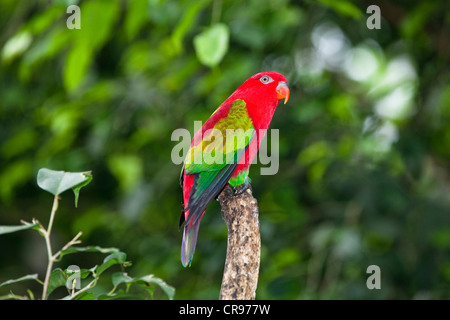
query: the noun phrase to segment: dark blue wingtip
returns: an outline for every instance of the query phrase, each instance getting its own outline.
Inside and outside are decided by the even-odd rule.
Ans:
[[[196,221],[192,226],[186,225],[185,226],[183,234],[183,238],[181,250],[181,261],[184,267],[190,267],[191,265],[195,250],[197,239],[198,230],[200,221]]]
[[[183,256],[182,258],[182,263],[183,267],[187,268],[191,267],[192,259],[187,262],[185,261],[183,261]]]
[[[193,254],[189,257],[185,255],[184,248],[182,248],[181,257],[182,266],[186,268],[191,267],[192,260],[193,258]]]

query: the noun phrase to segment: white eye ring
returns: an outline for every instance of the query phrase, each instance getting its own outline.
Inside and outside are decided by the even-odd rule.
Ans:
[[[270,76],[267,75],[262,76],[259,80],[264,84],[266,84],[274,81],[273,80]]]

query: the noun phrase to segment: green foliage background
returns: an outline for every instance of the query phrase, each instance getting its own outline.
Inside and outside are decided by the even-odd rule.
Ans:
[[[276,176],[260,176],[258,164],[250,170],[254,194],[259,201],[262,242],[262,257],[257,299],[450,299],[450,37],[450,9],[448,1],[376,1],[382,14],[381,30],[366,28],[367,10],[372,1],[205,0],[197,1],[142,0],[38,1],[0,0],[0,225],[17,225],[22,218],[29,221],[34,217],[46,223],[52,200],[36,186],[36,174],[41,167],[70,171],[93,171],[94,179],[84,191],[76,210],[70,195],[63,196],[54,226],[54,245],[63,245],[81,230],[83,244],[121,248],[132,262],[132,276],[152,273],[176,288],[175,299],[217,299],[226,251],[226,229],[217,203],[210,204],[200,229],[198,246],[191,268],[183,269],[179,258],[182,232],[177,231],[182,199],[178,179],[181,166],[171,162],[171,133],[179,127],[193,131],[193,120],[206,120],[216,107],[250,75],[267,69],[281,72],[287,77],[292,96],[287,105],[280,105],[270,128],[280,129],[280,168]],[[36,234],[21,232],[0,237],[0,282],[30,273],[45,273],[46,250]],[[195,52],[194,38],[217,23],[229,33],[229,42],[215,58],[203,65]],[[66,7],[72,3],[81,7],[81,30],[68,30]],[[381,267],[381,290],[366,289],[367,267],[374,264]],[[90,268],[98,257],[88,254],[66,263]],[[26,287],[18,284],[14,293],[24,292]],[[155,292],[155,297],[167,298],[162,292]]]

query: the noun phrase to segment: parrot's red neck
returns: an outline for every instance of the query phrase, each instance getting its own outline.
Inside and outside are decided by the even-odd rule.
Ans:
[[[276,109],[279,103],[275,89],[269,90],[272,88],[250,88],[244,87],[245,83],[229,97],[230,101],[234,101],[236,99],[241,99],[245,101],[248,113],[253,122],[254,128],[259,129],[267,130],[269,126]]]

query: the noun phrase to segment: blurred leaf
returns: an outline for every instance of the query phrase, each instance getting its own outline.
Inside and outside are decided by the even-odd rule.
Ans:
[[[439,6],[434,2],[423,1],[425,2],[419,2],[414,8],[401,22],[400,29],[406,37],[411,38],[416,37],[423,32],[426,25],[430,20],[431,15]]]
[[[358,19],[362,17],[362,13],[360,9],[352,3],[345,0],[344,1],[322,0],[318,0],[321,4],[333,10],[342,15],[352,17],[350,18]]]
[[[355,114],[353,109],[355,104],[354,96],[346,94],[336,95],[331,98],[327,107],[328,107],[329,112],[334,115],[338,119],[346,123],[346,124],[350,124],[355,121]]]
[[[385,253],[392,247],[393,243],[393,238],[391,235],[379,232],[368,231],[370,232],[365,232],[364,239],[364,244],[371,252],[375,252],[379,254],[381,254]]]
[[[225,55],[228,50],[229,36],[229,31],[228,26],[222,23],[218,23],[210,27],[194,38],[194,45],[196,52],[198,58],[201,63],[207,66],[212,67],[218,65]]]
[[[441,272],[448,283],[449,281],[450,283],[450,262],[448,261],[447,261],[443,263],[441,267]]]
[[[297,250],[293,248],[286,248],[281,250],[274,255],[274,266],[275,270],[279,270],[289,266],[298,264],[301,259],[300,253],[299,250]]]
[[[81,42],[73,45],[67,55],[64,70],[64,75],[63,79],[66,90],[70,92],[77,88],[78,86],[84,78],[88,70],[94,55],[92,48],[93,47],[89,47],[87,43]]]
[[[31,48],[24,54],[23,62],[20,67],[20,74],[22,79],[27,80],[31,77],[37,66],[45,60],[53,58],[63,50],[66,49],[72,39],[65,26],[56,26],[36,40]]]
[[[435,247],[440,248],[446,250],[450,249],[450,228],[445,228],[444,226],[444,228],[436,230],[437,231],[433,232],[430,238],[431,242]]]
[[[29,159],[23,159],[12,162],[4,167],[3,166],[3,171],[0,175],[0,196],[3,201],[8,201],[12,198],[13,191],[16,187],[27,181],[31,173],[31,163]]]
[[[322,179],[330,163],[328,160],[319,160],[319,161],[312,163],[308,169],[307,175],[308,175],[309,180],[312,184],[319,183]]]
[[[34,16],[26,25],[26,29],[32,33],[33,35],[37,35],[42,33],[54,23],[57,19],[61,17],[61,13],[66,11],[62,4],[52,6],[48,6],[45,11],[39,14]]]
[[[183,46],[182,47],[182,42],[184,37],[188,31],[193,25],[194,20],[201,9],[202,9],[208,4],[209,0],[200,0],[194,2],[188,6],[181,20],[176,27],[170,39],[170,43],[172,47],[172,52],[167,52],[170,54],[175,55],[179,54],[182,50]]]
[[[128,8],[126,17],[125,22],[125,31],[127,36],[129,40],[133,39],[145,23],[149,21],[149,17],[148,10],[149,1],[145,0],[137,0],[133,1],[128,1]]]
[[[307,147],[302,150],[298,157],[298,162],[303,165],[307,166],[312,164],[317,161],[322,159],[328,156],[330,153],[331,146],[325,141],[319,141],[311,144]]]
[[[81,13],[81,29],[69,30],[73,35],[73,44],[66,57],[63,80],[66,90],[71,92],[77,88],[84,78],[88,71],[92,61],[98,48],[104,44],[111,35],[114,23],[116,22],[119,12],[118,1],[109,2],[104,0],[97,0],[99,1],[84,2],[80,9]]]
[[[15,58],[20,55],[28,49],[33,39],[30,33],[26,31],[23,31],[18,33],[7,41],[3,48],[2,53],[2,60],[4,63],[8,63]]]
[[[336,235],[335,242],[333,250],[333,254],[337,257],[341,259],[347,259],[360,253],[362,245],[361,244],[361,238],[359,233],[355,230],[346,228],[338,231]]]
[[[76,234],[77,232],[82,231],[84,237],[89,237],[92,232],[96,230],[96,228],[100,228],[104,225],[105,217],[105,212],[100,209],[101,208],[93,207],[84,211],[79,215],[77,215],[73,222],[71,226],[72,233]]]
[[[30,149],[35,145],[38,140],[38,136],[35,130],[26,128],[24,128],[18,132],[11,138],[2,144],[1,148],[1,152],[4,156],[9,158],[20,154],[25,152]]]
[[[111,37],[114,30],[114,25],[119,17],[119,2],[116,1],[100,0],[83,2],[80,8],[81,14],[81,29],[77,30],[72,30],[69,32],[74,32],[78,46],[82,43],[86,43],[86,47],[90,48],[95,51],[107,41]]]
[[[128,191],[133,189],[137,185],[143,174],[143,165],[142,160],[139,156],[131,154],[119,154],[117,155],[111,155],[108,161],[108,165],[111,171],[114,175],[118,181],[120,186],[123,191]]]
[[[323,249],[328,246],[331,242],[333,238],[334,234],[334,230],[333,226],[327,224],[323,224],[315,229],[311,236],[310,240],[310,244],[314,252],[315,251],[319,251]]]

